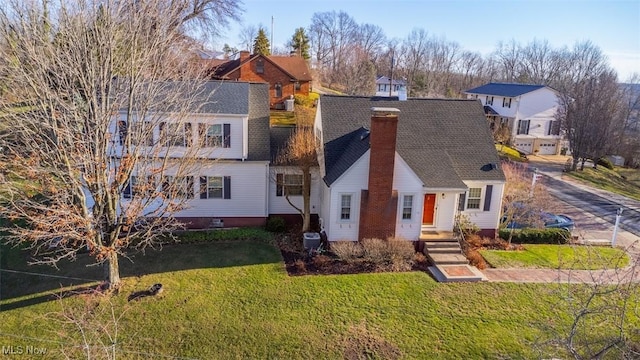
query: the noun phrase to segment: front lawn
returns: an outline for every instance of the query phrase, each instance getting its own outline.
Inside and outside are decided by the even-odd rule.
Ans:
[[[499,144],[495,144],[495,147],[500,157],[514,161],[521,162],[526,162],[529,160],[525,157],[521,156],[520,152],[516,149],[512,147],[505,145]]]
[[[60,358],[59,348],[64,346],[69,350],[83,350],[77,330],[54,320],[63,308],[84,315],[84,329],[90,329],[95,316],[121,316],[115,345],[103,336],[102,342],[117,349],[117,358],[136,359],[175,357],[205,359],[330,359],[533,358],[539,355],[534,349],[533,343],[547,336],[549,325],[568,325],[567,311],[559,301],[557,290],[562,289],[561,285],[499,283],[437,283],[424,272],[388,273],[289,277],[278,249],[263,240],[167,245],[161,252],[151,251],[120,262],[125,283],[117,297],[99,296],[95,305],[85,296],[72,296],[60,301],[52,299],[52,293],[71,282],[79,287],[91,284],[87,281],[45,277],[9,272],[2,272],[0,311],[0,340],[3,345],[28,346],[48,349],[47,358]],[[100,276],[97,268],[66,264],[58,273],[48,268],[27,268],[31,272],[62,274],[79,278],[94,279]],[[153,283],[163,283],[163,294],[126,302],[129,293],[146,289]],[[4,248],[2,269],[26,270],[20,262],[23,255]],[[567,354],[545,353],[545,357],[558,357]],[[629,318],[631,324],[638,324],[638,318]],[[113,327],[107,327],[107,332],[113,333]]]
[[[497,268],[542,268],[561,269],[584,270],[592,270],[610,268],[619,268],[627,266],[630,260],[628,256],[623,250],[615,248],[582,246],[560,245],[542,245],[524,244],[524,250],[511,251],[497,250],[480,250],[480,253],[491,266]]]
[[[634,169],[627,169],[617,168],[613,170],[608,169],[603,166],[598,166],[596,170],[591,167],[587,167],[583,170],[574,171],[567,173],[571,177],[589,185],[615,193],[629,197],[640,201],[640,170]]]

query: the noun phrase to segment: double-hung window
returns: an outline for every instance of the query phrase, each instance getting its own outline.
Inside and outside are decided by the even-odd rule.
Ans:
[[[277,187],[276,192],[276,196],[299,196],[303,195],[303,176],[298,174],[277,174],[276,177]]]
[[[508,108],[512,107],[511,106],[511,104],[512,98],[509,98],[505,97],[504,99],[503,97],[503,102],[502,106]]]
[[[230,124],[206,124],[200,123],[198,129],[200,141],[200,145],[203,147],[218,147],[229,148],[231,147],[230,134]]]
[[[526,119],[528,120],[519,120],[518,122],[517,135],[525,135],[529,133],[530,120]]]
[[[231,199],[231,180],[229,176],[200,176],[200,199]]]
[[[125,145],[128,134],[128,124],[126,121],[122,120],[118,120],[117,125],[118,129],[118,133],[119,145],[123,146],[124,145]]]
[[[470,188],[467,195],[466,209],[480,209],[481,198],[482,192],[482,188]]]
[[[413,195],[405,195],[403,196],[402,209],[402,220],[411,220],[412,218],[413,202]]]
[[[351,220],[351,211],[352,195],[350,194],[343,194],[341,195],[340,216],[340,220],[342,221],[346,221]]]
[[[134,123],[135,127],[135,141],[136,145],[145,146],[153,146],[153,127],[151,122],[145,121],[139,121]]]
[[[162,180],[162,190],[164,194],[167,198],[181,198],[192,199],[194,195],[194,181],[193,176],[181,176],[177,177],[173,176],[164,176]]]
[[[159,124],[160,135],[163,141],[163,145],[167,147],[182,147],[191,146],[191,123],[176,123],[164,122]]]

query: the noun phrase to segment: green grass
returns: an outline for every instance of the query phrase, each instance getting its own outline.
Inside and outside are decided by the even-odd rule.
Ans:
[[[296,125],[296,120],[294,112],[286,111],[271,111],[270,118],[270,126],[292,126]]]
[[[286,274],[279,251],[264,241],[238,241],[166,246],[161,252],[148,252],[120,262],[125,282],[118,296],[107,302],[108,297],[100,298],[98,307],[90,307],[92,316],[109,313],[112,305],[116,315],[125,314],[118,323],[119,335],[117,341],[118,359],[149,359],[144,353],[203,359],[337,359],[346,358],[389,359],[397,355],[404,359],[427,359],[534,358],[533,342],[547,334],[548,324],[567,324],[566,310],[558,302],[560,285],[495,283],[472,283],[440,284],[423,272],[291,277]],[[86,297],[78,296],[53,301],[51,295],[67,283],[58,279],[2,272],[0,315],[0,341],[5,345],[28,345],[47,348],[51,359],[60,358],[59,341],[75,344],[81,343],[73,329],[51,319],[52,315],[64,309],[85,309]],[[85,266],[87,259],[79,259],[80,263],[66,264],[57,273],[48,268],[27,268],[33,272],[45,272],[85,278],[99,278],[99,269]],[[158,282],[164,284],[163,295],[127,302],[127,297],[131,292],[143,290]],[[3,249],[2,268],[25,269],[23,262],[24,254]],[[75,285],[88,285],[88,282],[75,281]],[[637,318],[630,318],[631,324],[639,324]],[[7,334],[19,334],[21,339]]]
[[[612,170],[608,169],[603,166],[598,166],[598,168],[586,167],[581,171],[574,171],[567,173],[571,177],[589,185],[638,200],[640,200],[640,170],[636,169],[618,169]],[[622,175],[626,176],[625,180]]]
[[[526,162],[528,160],[525,158],[521,157],[519,152],[514,148],[507,146],[508,145],[495,144],[495,147],[498,152],[499,157],[507,158],[514,161],[522,162]]]
[[[501,268],[540,268],[586,270],[591,270],[609,268],[624,267],[628,265],[630,260],[628,256],[623,250],[614,248],[562,245],[538,245],[526,244],[523,251],[483,250],[479,252],[492,267]]]

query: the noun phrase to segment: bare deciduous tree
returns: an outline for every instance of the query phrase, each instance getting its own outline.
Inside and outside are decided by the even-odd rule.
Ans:
[[[566,283],[560,283],[555,290],[554,302],[551,306],[554,311],[554,318],[543,325],[544,336],[534,344],[543,357],[564,357],[568,356],[577,360],[590,359],[640,359],[640,335],[635,320],[640,315],[637,300],[640,295],[640,286],[637,281],[640,264],[637,258],[632,258],[632,263],[628,266],[623,266],[622,258],[607,259],[613,268],[608,270],[579,271],[575,273],[563,274],[559,278],[567,278]],[[593,251],[591,257],[587,262],[592,260],[602,263],[602,259],[595,258],[599,252]],[[633,252],[633,246],[638,244],[633,244],[624,250]]]
[[[503,200],[503,215],[500,226],[504,227],[511,223],[526,224],[536,227],[541,227],[544,225],[540,216],[540,211],[553,211],[553,199],[541,181],[536,181],[536,185],[533,184],[532,173],[528,172],[525,166],[515,163],[503,162],[501,166],[506,178],[506,181]],[[512,234],[510,233],[508,241],[510,243]]]
[[[300,106],[296,109],[297,123],[297,127],[278,156],[276,163],[284,167],[293,167],[293,173],[302,175],[302,188],[303,204],[302,208],[295,205],[290,198],[286,188],[286,184],[277,184],[285,187],[284,192],[285,197],[289,204],[299,212],[303,219],[302,232],[310,231],[311,221],[311,211],[310,202],[312,175],[312,169],[318,165],[317,160],[315,139],[312,126],[311,126],[315,112],[315,108],[307,108]]]
[[[6,164],[8,180],[0,207],[0,215],[15,221],[6,229],[12,242],[28,244],[36,254],[35,261],[54,265],[61,259],[75,258],[78,252],[86,250],[104,265],[106,285],[113,287],[120,283],[118,256],[132,246],[139,249],[157,244],[162,233],[181,226],[173,217],[193,195],[193,175],[198,163],[192,159],[202,154],[197,143],[192,142],[195,130],[186,120],[206,102],[212,91],[204,86],[200,69],[192,68],[190,58],[181,55],[185,29],[194,18],[203,21],[220,16],[211,6],[221,1],[195,1],[183,0],[162,2],[137,0],[110,2],[87,0],[83,1],[62,1],[49,7],[15,2],[0,12],[1,57],[5,58],[2,82],[9,88],[21,89],[23,103],[0,102],[3,126],[11,127],[12,139],[0,139],[0,147],[4,148],[0,161]]]
[[[240,45],[241,49],[247,51],[251,51],[254,41],[258,34],[258,27],[251,25],[247,25],[240,30],[239,37]],[[262,28],[262,25],[259,26]]]

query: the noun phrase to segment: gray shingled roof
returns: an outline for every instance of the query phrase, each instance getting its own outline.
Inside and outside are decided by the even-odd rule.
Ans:
[[[426,187],[439,188],[467,188],[462,180],[505,180],[504,175],[499,166],[499,160],[484,114],[482,105],[477,100],[431,99],[410,99],[402,101],[375,98],[322,95],[320,99],[325,153],[325,182],[330,185],[336,180],[359,158],[369,149],[369,137],[366,129],[370,129],[371,107],[387,107],[400,109],[396,149],[398,153],[422,181]],[[498,164],[498,169],[486,171],[486,164]]]
[[[270,128],[270,152],[271,160],[272,164],[275,164],[280,151],[286,146],[287,142],[296,129],[294,126],[274,126]]]
[[[465,91],[465,93],[475,94],[490,95],[510,97],[516,97],[545,87],[545,85],[522,84],[508,83],[490,83]]]

